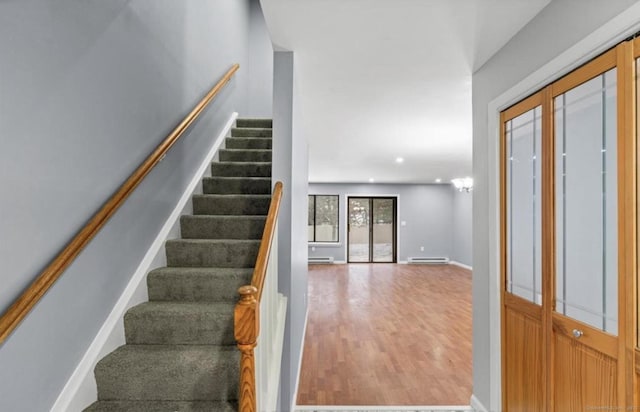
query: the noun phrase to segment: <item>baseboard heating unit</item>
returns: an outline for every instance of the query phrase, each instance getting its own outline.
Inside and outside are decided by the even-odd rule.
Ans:
[[[409,257],[407,261],[410,264],[448,264],[450,260],[449,259],[448,257]]]
[[[333,264],[334,262],[334,258],[332,257],[309,257],[308,259],[308,263],[311,264]]]

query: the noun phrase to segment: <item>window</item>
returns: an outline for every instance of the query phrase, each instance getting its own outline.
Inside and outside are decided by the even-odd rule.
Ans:
[[[339,224],[339,195],[309,195],[308,224],[308,242],[339,242],[338,232]]]

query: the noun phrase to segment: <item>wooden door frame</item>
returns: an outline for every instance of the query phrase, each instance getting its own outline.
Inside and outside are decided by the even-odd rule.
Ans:
[[[489,301],[488,306],[488,331],[475,338],[483,345],[488,345],[488,352],[476,353],[474,364],[488,355],[488,362],[483,362],[479,365],[489,368],[481,375],[476,375],[480,379],[487,379],[487,371],[489,383],[488,392],[482,393],[480,398],[474,394],[471,398],[471,405],[478,411],[499,410],[502,398],[500,300],[500,273],[499,268],[500,254],[499,185],[500,184],[499,159],[500,113],[505,109],[547,85],[549,81],[560,77],[640,30],[640,4],[635,4],[616,17],[603,24],[598,30],[590,34],[534,71],[527,73],[518,81],[488,103],[487,108],[487,131],[488,154],[486,176],[486,186],[488,209],[488,246],[489,250],[488,263],[484,268],[477,268],[477,272],[486,271],[488,278],[478,278],[478,282],[488,282]],[[487,329],[486,318],[480,318],[476,330],[483,331]],[[636,352],[637,365],[640,365],[640,353]],[[483,313],[486,307],[482,306],[477,309]],[[478,182],[481,185],[481,176],[477,176]]]
[[[399,195],[376,195],[354,194],[351,195],[347,194],[345,201],[346,208],[345,206],[346,217],[345,221],[346,239],[346,247],[345,254],[347,264],[356,263],[398,263],[398,202]],[[392,262],[373,262],[373,238],[372,227],[370,230],[370,234],[369,239],[370,243],[369,260],[368,262],[350,262],[349,246],[350,242],[349,233],[349,201],[351,198],[370,199],[392,199],[394,207],[393,210],[393,233]],[[374,202],[370,201],[370,216],[372,216],[373,211],[372,207]]]
[[[638,403],[636,369],[640,374],[640,352],[637,348],[638,324],[637,252],[638,210],[638,174],[637,163],[638,151],[636,123],[636,59],[640,58],[640,38],[633,41],[624,41],[592,61],[577,68],[569,74],[551,82],[538,92],[500,113],[499,134],[499,214],[500,320],[501,348],[505,341],[505,308],[513,296],[506,296],[506,210],[506,133],[504,128],[507,121],[535,107],[542,106],[542,232],[543,300],[541,320],[542,327],[543,361],[542,373],[545,383],[542,389],[544,410],[553,412],[553,331],[556,323],[594,330],[592,339],[606,345],[605,353],[616,360],[618,405],[613,405],[623,410]],[[587,325],[559,315],[554,312],[555,266],[555,147],[553,98],[609,70],[617,67],[617,107],[618,247],[618,335],[610,338]],[[501,349],[501,377],[506,374],[505,353]],[[503,389],[505,383],[501,382],[501,397],[503,408],[507,399]]]

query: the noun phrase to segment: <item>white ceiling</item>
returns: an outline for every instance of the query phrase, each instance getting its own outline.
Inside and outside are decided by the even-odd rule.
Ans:
[[[314,182],[368,182],[371,177],[381,183],[433,183],[438,177],[444,182],[471,174],[472,142],[471,75],[545,6],[551,0],[260,0],[275,48],[295,51],[295,68],[299,93],[302,127],[309,143],[309,181]],[[396,162],[397,156],[405,160],[401,163]]]

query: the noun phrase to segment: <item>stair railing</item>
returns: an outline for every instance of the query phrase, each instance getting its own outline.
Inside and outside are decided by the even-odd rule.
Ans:
[[[275,322],[278,310],[277,273],[277,221],[282,195],[282,181],[275,184],[255,267],[250,285],[242,286],[238,291],[240,298],[235,308],[234,318],[234,333],[240,353],[240,375],[239,412],[255,412],[263,410],[264,397],[277,390],[277,383],[269,379],[269,371],[275,367],[280,368],[273,362],[279,362],[280,357],[277,353]],[[260,337],[260,345],[257,344]]]
[[[93,216],[85,226],[81,228],[64,248],[2,315],[0,319],[0,346],[23,320],[33,308],[107,222],[124,203],[142,181],[150,172],[164,157],[171,147],[182,137],[185,132],[209,105],[224,86],[228,83],[239,68],[239,64],[234,64],[216,84],[178,125],[157,147]]]

